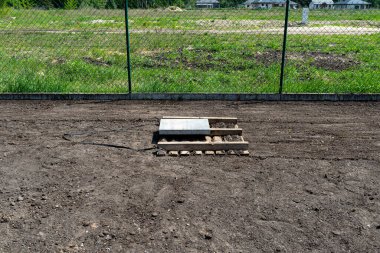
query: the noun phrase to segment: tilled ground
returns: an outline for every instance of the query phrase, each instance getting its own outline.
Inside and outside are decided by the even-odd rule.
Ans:
[[[380,103],[300,103],[194,102],[147,102],[137,101],[104,102],[0,101],[0,252],[311,252],[380,252]],[[250,157],[226,156],[155,157],[151,150],[153,134],[158,128],[159,118],[165,115],[196,116],[226,116],[237,117],[245,139],[250,142]]]

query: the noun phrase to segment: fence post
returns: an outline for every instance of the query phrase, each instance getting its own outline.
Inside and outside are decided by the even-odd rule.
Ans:
[[[131,73],[130,54],[130,44],[129,27],[128,8],[128,0],[125,0],[125,22],[126,36],[126,40],[127,58],[127,62],[128,80],[128,91],[130,95],[132,91]]]
[[[290,0],[286,0],[285,20],[284,29],[283,43],[282,52],[281,68],[280,81],[279,94],[282,94],[284,78],[285,61],[286,53],[286,46],[287,38],[288,24],[289,10]]]

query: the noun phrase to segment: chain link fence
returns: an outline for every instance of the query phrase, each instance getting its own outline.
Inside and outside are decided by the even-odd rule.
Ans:
[[[288,2],[288,22],[286,22],[286,0],[259,0],[237,1],[208,0],[188,1],[162,0],[130,1],[126,10],[124,1],[108,0],[0,0],[0,92],[124,93],[129,92],[224,93],[277,93],[281,90],[286,93],[380,93],[380,13],[378,0],[367,2],[356,0],[337,2],[321,0]],[[288,31],[284,46],[284,30]],[[130,53],[127,58],[127,45]]]
[[[367,2],[352,0],[344,3],[353,3],[345,5],[330,1],[328,5],[317,5],[303,14],[308,16],[307,21],[302,22],[302,9],[289,11],[289,26],[287,42],[285,81],[284,86],[284,92],[340,93],[378,93],[380,89],[380,52],[379,48],[380,42],[380,12]]]

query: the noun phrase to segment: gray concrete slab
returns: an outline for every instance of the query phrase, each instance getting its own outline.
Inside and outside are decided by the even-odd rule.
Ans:
[[[209,124],[208,119],[161,119],[160,121],[159,132],[160,135],[209,135],[210,133],[210,128]]]

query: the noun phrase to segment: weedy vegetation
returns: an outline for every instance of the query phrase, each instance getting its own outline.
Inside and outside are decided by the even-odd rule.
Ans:
[[[162,9],[132,9],[130,13],[133,92],[194,92],[273,93],[278,91],[282,44],[282,34],[258,33],[248,33],[248,31],[270,28],[281,28],[283,24],[284,9],[266,10],[186,10],[175,12]],[[122,93],[128,91],[127,80],[124,23],[124,12],[120,10],[83,8],[77,10],[76,1],[66,1],[65,9],[42,10],[4,7],[0,13],[0,92],[51,92]],[[349,93],[380,93],[380,33],[356,35],[352,34],[320,34],[289,34],[288,42],[284,92]],[[380,16],[378,10],[343,11],[332,10],[310,12],[310,26],[331,26],[379,28]],[[291,26],[300,26],[301,10],[291,10]]]

